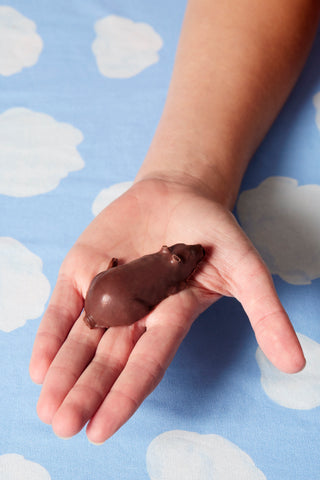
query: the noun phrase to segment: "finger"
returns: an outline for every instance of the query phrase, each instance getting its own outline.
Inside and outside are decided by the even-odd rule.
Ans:
[[[124,369],[112,387],[105,400],[87,426],[87,435],[90,441],[98,444],[103,442],[117,431],[133,414],[143,401],[159,383],[185,335],[189,329],[193,319],[190,314],[193,301],[187,298],[186,292],[180,292],[179,297],[180,305],[177,305],[176,298],[170,297],[164,301],[160,308],[156,309],[150,316],[147,330],[138,341],[130,356]]]
[[[305,360],[302,349],[293,327],[279,299],[274,286],[271,275],[263,262],[254,251],[250,251],[238,269],[236,274],[238,278],[237,285],[238,292],[237,297],[242,304],[249,318],[259,344],[264,353],[277,368],[287,373],[294,373],[299,371],[305,366]]]
[[[52,426],[55,433],[60,437],[66,438],[74,435],[80,431],[97,410],[103,401],[113,384],[124,368],[130,354],[134,345],[145,330],[144,327],[140,327],[138,323],[128,327],[124,327],[110,328],[104,335],[99,344],[95,355],[90,363],[67,395],[55,414],[52,420]]]
[[[102,329],[96,329],[90,330],[83,321],[83,316],[82,314],[74,325],[70,333],[53,360],[46,374],[37,407],[38,414],[41,420],[46,423],[51,423],[53,417],[66,396],[78,379],[93,357],[95,353],[97,346],[104,332]]]
[[[81,296],[74,287],[73,282],[66,276],[60,274],[55,288],[53,292],[47,309],[40,324],[35,340],[29,367],[30,375],[33,381],[39,384],[43,383],[45,376],[52,361],[63,343],[75,321],[79,316],[83,306],[83,300]]]

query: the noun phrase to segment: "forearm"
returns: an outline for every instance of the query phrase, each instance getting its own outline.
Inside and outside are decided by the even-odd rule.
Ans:
[[[250,0],[225,1],[221,0],[189,0],[178,48],[174,70],[163,114],[147,156],[137,176],[137,180],[151,177],[195,181],[216,199],[231,208],[234,204],[243,175],[250,159],[280,110],[294,85],[307,57],[316,32],[320,11],[320,0],[270,0],[266,2]]]

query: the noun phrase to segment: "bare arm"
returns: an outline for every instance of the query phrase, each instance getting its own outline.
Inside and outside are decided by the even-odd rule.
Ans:
[[[253,154],[270,127],[293,87],[308,55],[316,32],[320,14],[320,2],[316,0],[273,0],[263,1],[241,0],[189,0],[177,53],[175,66],[165,108],[148,155],[136,179],[155,177],[187,181],[185,172],[191,176],[190,181],[198,183],[215,199],[230,207],[234,204],[243,175]]]

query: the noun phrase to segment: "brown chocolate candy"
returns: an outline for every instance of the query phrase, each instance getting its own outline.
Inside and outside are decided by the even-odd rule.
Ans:
[[[144,317],[158,304],[165,298],[186,288],[188,280],[205,254],[204,248],[200,244],[190,245],[180,243],[169,247],[163,246],[159,252],[143,256],[126,264],[118,265],[117,259],[112,259],[111,268],[98,274],[92,281],[88,290],[84,305],[85,315],[85,321],[90,328],[99,327],[107,328],[112,326],[129,325]]]

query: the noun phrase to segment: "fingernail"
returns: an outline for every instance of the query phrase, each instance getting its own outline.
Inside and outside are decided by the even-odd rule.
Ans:
[[[95,446],[100,446],[104,444],[105,443],[104,441],[99,443],[97,442],[95,442],[91,440],[88,438],[89,443],[90,443]]]
[[[60,439],[63,440],[68,440],[72,438],[72,436],[65,437],[58,435],[55,433],[55,436]]]

